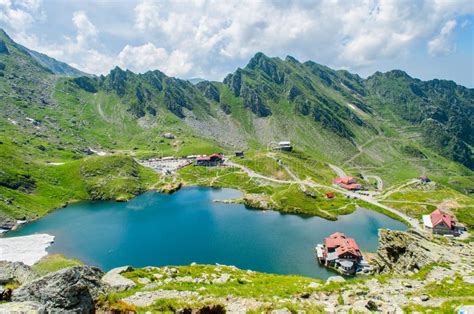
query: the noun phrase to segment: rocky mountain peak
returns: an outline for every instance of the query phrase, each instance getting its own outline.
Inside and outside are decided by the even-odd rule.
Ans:
[[[285,61],[290,63],[299,64],[301,63],[295,58],[289,55],[287,57],[286,55]]]

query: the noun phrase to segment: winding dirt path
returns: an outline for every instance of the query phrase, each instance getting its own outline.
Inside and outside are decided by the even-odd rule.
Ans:
[[[331,169],[336,172],[337,176],[341,178],[347,176],[344,170],[341,168],[337,166],[330,164],[328,164]]]
[[[364,175],[365,178],[372,178],[376,180],[377,184],[377,189],[378,191],[382,191],[383,189],[383,183],[382,179],[378,176],[372,175]]]
[[[241,169],[244,172],[250,177],[257,178],[277,183],[284,184],[293,184],[306,185],[315,188],[323,188],[332,190],[337,191],[343,194],[352,198],[356,198],[365,201],[370,204],[377,206],[386,210],[400,217],[410,224],[411,227],[418,231],[423,231],[417,219],[412,218],[400,211],[396,209],[380,203],[378,201],[371,197],[348,191],[338,187],[319,184],[309,180],[303,180],[299,179],[295,180],[283,180],[277,179],[260,174],[242,165],[229,161],[225,161],[224,165]],[[339,174],[345,174],[345,172],[340,168],[331,164],[330,167]]]

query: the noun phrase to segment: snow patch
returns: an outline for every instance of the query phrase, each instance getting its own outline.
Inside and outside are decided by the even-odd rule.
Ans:
[[[40,259],[48,254],[46,250],[54,241],[54,236],[47,234],[34,234],[34,235],[6,238],[0,238],[0,260],[12,262],[22,262],[27,265],[31,266],[40,260]]]

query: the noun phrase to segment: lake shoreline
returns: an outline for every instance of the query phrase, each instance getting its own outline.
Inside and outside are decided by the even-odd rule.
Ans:
[[[230,189],[238,191],[243,195],[239,198],[224,200],[216,200],[214,201],[229,204],[242,204],[251,209],[260,210],[267,210],[276,211],[285,214],[294,215],[304,217],[319,217],[329,221],[333,221],[346,214],[341,214],[335,219],[330,219],[327,217],[302,213],[281,211],[277,208],[274,208],[265,204],[262,205],[261,202],[249,202],[248,196],[244,190],[237,188],[206,186],[208,185],[189,185],[181,181],[180,183],[169,188],[154,188],[148,189],[139,194],[135,195],[131,198],[127,199],[72,199],[64,202],[61,206],[53,208],[44,215],[42,216],[37,216],[18,223],[18,220],[8,217],[0,217],[0,238],[12,231],[16,230],[22,226],[30,223],[47,216],[58,210],[75,204],[79,204],[83,202],[106,201],[121,203],[127,203],[140,196],[146,193],[153,192],[164,194],[173,194],[189,188],[209,188],[217,190],[222,189]],[[395,214],[374,206],[368,206],[363,208],[380,213],[386,216],[404,223],[408,228],[411,224],[401,217]]]
[[[58,253],[81,260],[90,265],[96,265],[106,270],[126,264],[138,267],[149,265],[184,265],[194,262],[205,264],[219,263],[262,272],[281,274],[296,274],[316,278],[325,278],[333,274],[318,266],[314,252],[315,245],[334,232],[344,232],[356,238],[363,251],[374,252],[377,248],[377,232],[380,227],[406,231],[406,226],[397,221],[371,210],[360,208],[351,214],[340,216],[337,221],[328,221],[322,217],[290,214],[277,211],[248,208],[243,204],[228,204],[222,201],[241,198],[242,193],[235,189],[200,187],[187,187],[172,195],[155,192],[145,193],[127,202],[96,201],[76,203],[23,226],[7,234],[5,238],[41,233],[56,235],[56,241],[47,251],[52,254]]]

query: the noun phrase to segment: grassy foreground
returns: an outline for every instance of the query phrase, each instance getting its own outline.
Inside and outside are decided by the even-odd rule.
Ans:
[[[358,296],[369,300],[374,293],[384,299],[390,300],[393,286],[410,284],[410,288],[403,289],[397,293],[399,297],[407,297],[409,301],[402,308],[404,312],[410,313],[414,311],[422,313],[453,313],[461,305],[474,305],[474,286],[464,281],[464,276],[452,271],[447,263],[433,263],[426,266],[414,275],[400,275],[390,274],[369,276],[340,282],[327,282],[307,277],[269,274],[239,269],[233,266],[195,264],[183,266],[148,267],[135,269],[121,274],[135,282],[136,286],[130,290],[119,292],[110,292],[100,298],[98,306],[105,310],[163,313],[173,313],[179,309],[227,306],[231,303],[244,302],[247,307],[253,307],[245,313],[265,313],[277,309],[286,308],[292,312],[303,311],[307,313],[322,313],[326,311],[325,302],[336,303],[340,308],[354,305]],[[33,266],[33,270],[41,276],[65,268],[82,264],[77,260],[68,258],[59,254],[52,254],[45,257]],[[137,296],[151,294],[157,298],[144,305],[138,306],[133,304]],[[415,301],[422,295],[430,297],[428,302]],[[432,276],[444,272],[443,279],[439,280]],[[161,293],[172,293],[174,297],[161,296]],[[378,285],[378,290],[371,290],[374,284]]]

